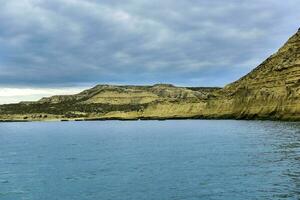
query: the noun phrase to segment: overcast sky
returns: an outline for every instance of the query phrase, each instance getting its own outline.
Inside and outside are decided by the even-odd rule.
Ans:
[[[188,0],[9,0],[0,0],[0,103],[15,102],[21,100],[31,100],[54,94],[73,93],[97,84],[140,84],[171,83],[176,85],[203,86],[223,86],[237,79],[248,72],[277,50],[300,27],[300,8],[298,0]]]

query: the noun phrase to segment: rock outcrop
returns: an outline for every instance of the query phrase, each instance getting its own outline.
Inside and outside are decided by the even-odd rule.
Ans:
[[[263,119],[286,120],[300,120],[300,29],[296,34],[289,39],[283,47],[248,74],[240,79],[222,88],[178,87],[168,84],[158,84],[151,86],[125,86],[99,85],[75,95],[67,95],[44,98],[36,102],[2,105],[0,107],[0,120],[5,121],[10,120],[14,121],[43,120],[85,120],[108,119],[156,119],[191,118],[220,118],[243,119]]]

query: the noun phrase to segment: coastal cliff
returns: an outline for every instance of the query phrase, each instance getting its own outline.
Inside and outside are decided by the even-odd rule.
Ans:
[[[7,121],[74,120],[128,119],[170,119],[193,118],[217,118],[240,119],[263,119],[286,120],[300,120],[300,30],[295,34],[280,49],[247,75],[223,88],[195,87],[178,87],[168,84],[158,84],[151,86],[125,86],[99,85],[75,95],[65,95],[43,98],[36,102],[23,102],[16,104],[0,105],[0,121]]]
[[[267,59],[251,72],[237,81],[226,86],[223,90],[227,98],[231,99],[233,112],[236,118],[259,118],[300,120],[300,29],[298,32],[294,35],[274,54]]]

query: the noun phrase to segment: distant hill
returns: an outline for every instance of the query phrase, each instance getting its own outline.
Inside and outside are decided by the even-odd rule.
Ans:
[[[151,86],[131,86],[99,85],[75,95],[60,95],[42,99],[36,102],[21,102],[16,104],[0,105],[0,121],[7,121],[58,120],[90,120],[113,119],[165,119],[198,118],[218,118],[241,119],[265,119],[288,120],[300,120],[300,31],[298,31],[280,49],[247,75],[223,88],[197,87],[178,87],[168,84],[158,84]]]

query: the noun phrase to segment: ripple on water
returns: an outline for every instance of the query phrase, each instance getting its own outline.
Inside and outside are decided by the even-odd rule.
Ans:
[[[107,200],[144,200],[177,199],[192,200],[196,199],[233,200],[272,199],[277,200],[281,199],[296,200],[300,199],[300,123],[294,123],[218,120],[187,120],[177,121],[99,122],[85,122],[64,124],[58,123],[34,123],[22,124],[27,128],[14,127],[14,123],[0,125],[1,138],[0,143],[0,199],[7,200],[52,200],[56,199],[73,200],[92,200],[96,199]],[[15,130],[15,134],[9,134],[8,129]]]

